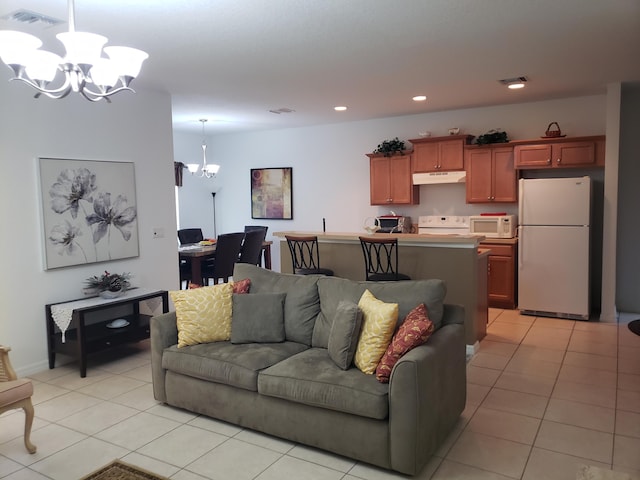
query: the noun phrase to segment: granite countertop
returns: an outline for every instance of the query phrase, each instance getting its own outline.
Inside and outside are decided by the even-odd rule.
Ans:
[[[517,245],[518,241],[517,237],[514,238],[485,238],[481,243],[482,245],[489,244]]]
[[[282,231],[273,233],[274,237],[279,237],[284,240],[285,235],[309,236],[313,235],[318,237],[318,242],[358,242],[360,236],[378,238],[387,238],[391,236],[398,238],[399,244],[429,245],[437,245],[442,246],[453,245],[469,247],[478,247],[481,241],[487,240],[484,236],[470,235],[438,235],[418,234],[396,233],[392,234],[378,233],[370,235],[365,232],[358,233],[352,232],[322,232],[300,231]]]

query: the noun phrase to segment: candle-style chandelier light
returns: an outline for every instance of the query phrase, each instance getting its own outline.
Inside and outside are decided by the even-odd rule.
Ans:
[[[205,124],[207,121],[207,119],[202,119],[198,120],[202,123],[202,133],[203,139],[202,143],[203,159],[202,165],[197,164],[195,163],[187,164],[188,171],[193,174],[197,172],[200,167],[201,169],[200,177],[211,178],[215,176],[219,170],[221,166],[214,164],[208,164],[206,157],[206,147],[207,149],[205,134]]]
[[[134,91],[129,86],[132,80],[138,76],[142,63],[149,55],[143,51],[125,46],[110,46],[103,48],[108,58],[102,57],[103,47],[108,40],[106,37],[88,32],[79,32],[75,31],[74,0],[68,0],[68,19],[69,31],[55,35],[65,47],[66,53],[64,58],[51,52],[39,49],[43,42],[38,38],[23,32],[8,30],[0,30],[0,59],[12,69],[14,76],[9,80],[16,80],[26,83],[37,90],[36,98],[43,94],[53,99],[65,98],[70,92],[78,93],[88,100],[95,102],[104,99],[110,101],[108,97],[122,91]],[[63,83],[58,87],[51,86],[59,72],[63,74]]]

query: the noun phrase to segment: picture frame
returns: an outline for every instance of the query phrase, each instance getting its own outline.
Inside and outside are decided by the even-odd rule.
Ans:
[[[251,219],[268,219],[293,220],[292,173],[292,167],[281,167],[279,168],[261,168],[251,169],[250,173],[251,187]]]
[[[43,231],[43,252],[45,270],[95,263],[139,256],[139,245],[134,163],[128,162],[84,160],[40,157],[38,162],[42,227]]]

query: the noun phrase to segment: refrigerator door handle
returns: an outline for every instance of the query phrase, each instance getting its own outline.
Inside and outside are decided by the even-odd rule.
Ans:
[[[518,257],[519,255],[518,264],[518,270],[522,265],[524,245],[522,233],[522,227],[518,226],[517,230],[518,244]]]

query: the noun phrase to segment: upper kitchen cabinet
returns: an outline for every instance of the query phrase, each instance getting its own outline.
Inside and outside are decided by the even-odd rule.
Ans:
[[[484,146],[469,146],[465,148],[465,160],[467,173],[466,184],[466,203],[502,203],[517,202],[517,173],[514,167],[514,148],[503,144]]]
[[[605,136],[591,136],[587,137],[559,138],[510,142],[515,145],[514,152],[516,169],[576,168],[595,167],[604,167],[605,145]]]
[[[367,154],[370,160],[370,201],[371,205],[394,205],[419,204],[419,186],[413,185],[412,178],[412,158],[410,154],[396,155],[388,157],[378,154]]]
[[[464,146],[470,143],[473,138],[471,135],[451,135],[444,137],[427,137],[408,140],[414,145],[413,154],[413,173],[464,170]]]

